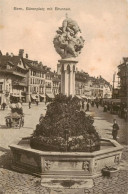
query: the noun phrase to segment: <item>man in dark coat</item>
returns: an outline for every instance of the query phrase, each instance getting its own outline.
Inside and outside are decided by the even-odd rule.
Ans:
[[[29,100],[29,110],[31,107],[31,100]]]
[[[117,141],[117,138],[119,127],[116,121],[116,119],[114,119],[114,121],[112,133],[113,139]]]
[[[87,101],[87,107],[86,111],[89,111],[89,103]]]
[[[5,110],[6,104],[4,101],[2,105],[3,109],[4,110]]]

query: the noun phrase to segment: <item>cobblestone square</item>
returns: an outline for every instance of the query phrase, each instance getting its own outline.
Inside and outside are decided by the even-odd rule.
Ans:
[[[45,114],[46,108],[45,103],[40,103],[38,106],[33,103],[31,109],[28,108],[28,104],[23,104],[23,108],[25,116],[25,122],[24,127],[20,129],[16,128],[17,129],[11,128],[6,128],[5,121],[4,117],[11,111],[8,109],[4,110],[6,111],[0,110],[1,125],[0,123],[0,193],[11,194],[26,194],[30,193],[35,194],[43,193],[54,194],[58,193],[67,194],[73,194],[77,193],[84,194],[84,193],[103,194],[113,193],[118,194],[127,194],[128,188],[127,179],[128,181],[128,155],[127,134],[128,136],[127,129],[127,124],[124,120],[119,118],[117,115],[113,115],[109,113],[104,113],[102,107],[97,108],[95,107],[90,109],[90,112],[87,112],[87,114],[91,114],[94,118],[94,124],[97,130],[101,137],[113,138],[111,134],[112,128],[112,123],[114,118],[116,118],[120,127],[119,134],[118,133],[119,138],[118,140],[124,147],[121,164],[121,168],[118,177],[114,177],[110,179],[101,177],[94,179],[94,187],[90,189],[51,189],[43,187],[40,183],[41,179],[38,177],[13,171],[11,168],[12,156],[10,150],[8,146],[14,143],[17,143],[22,139],[20,138],[29,137],[32,133],[39,121],[39,117],[41,113]]]

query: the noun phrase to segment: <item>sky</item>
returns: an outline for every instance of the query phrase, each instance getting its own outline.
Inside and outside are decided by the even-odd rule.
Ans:
[[[66,14],[71,18],[77,22],[82,32],[81,36],[82,35],[85,40],[85,44],[78,58],[78,62],[77,67],[79,70],[83,70],[91,75],[96,77],[100,75],[108,81],[112,82],[113,74],[118,70],[117,66],[121,63],[123,57],[128,57],[128,0],[59,0],[0,0],[0,49],[3,54],[10,53],[17,55],[20,49],[24,49],[24,53],[28,53],[30,59],[40,61],[45,65],[52,68],[52,70],[56,70],[58,61],[60,57],[56,52],[53,44],[53,40],[56,34],[56,30],[61,26]],[[41,8],[46,9],[38,11],[32,10],[26,10],[26,7],[33,8]],[[55,10],[55,7],[62,8],[70,8],[70,11],[60,10]],[[47,8],[52,8],[51,10],[47,10]],[[23,10],[17,10],[18,8]],[[14,11],[14,7],[16,8]]]

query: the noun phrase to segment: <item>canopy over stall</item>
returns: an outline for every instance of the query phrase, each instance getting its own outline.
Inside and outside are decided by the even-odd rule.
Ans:
[[[31,95],[31,97],[34,101],[35,100],[37,99],[36,95]]]
[[[46,101],[48,102],[52,102],[55,97],[53,93],[46,93]]]
[[[81,100],[82,100],[82,97],[78,95],[76,95],[77,98]]]
[[[46,96],[51,99],[54,99],[55,98],[53,93],[46,93]]]

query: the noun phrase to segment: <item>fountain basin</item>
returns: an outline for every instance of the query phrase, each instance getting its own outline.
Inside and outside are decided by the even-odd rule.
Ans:
[[[80,180],[85,179],[89,181],[90,178],[101,175],[101,173],[102,169],[106,166],[118,167],[121,159],[122,150],[123,148],[119,143],[114,140],[108,139],[101,139],[101,150],[90,153],[88,152],[49,152],[36,150],[29,147],[27,147],[23,144],[19,145],[11,145],[9,146],[12,152],[13,156],[12,168],[21,172],[28,173],[35,175],[41,176],[44,181],[48,178],[55,180],[60,179],[78,179]]]

